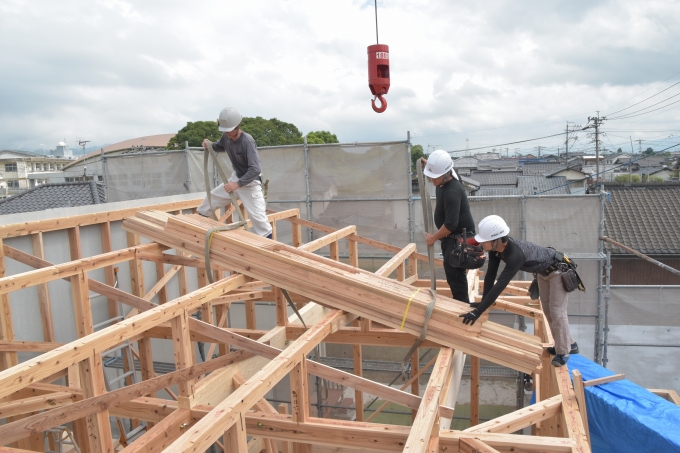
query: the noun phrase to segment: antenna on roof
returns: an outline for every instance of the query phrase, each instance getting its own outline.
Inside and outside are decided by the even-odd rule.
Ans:
[[[82,154],[85,155],[85,147],[88,142],[90,142],[90,140],[78,140],[78,145],[81,146],[82,146],[83,150]]]

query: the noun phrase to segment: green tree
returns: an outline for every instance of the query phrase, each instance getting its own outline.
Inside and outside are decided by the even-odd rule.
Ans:
[[[251,117],[243,117],[241,124],[242,130],[252,135],[258,147],[283,145],[300,144],[304,143],[302,134],[295,125],[281,121],[275,118],[267,120],[261,117],[249,118]]]
[[[623,183],[629,182],[629,175],[625,174],[627,175],[620,175],[615,177],[613,181]],[[630,182],[636,183],[640,183],[640,179],[639,175],[631,175],[630,178]]]
[[[653,154],[654,152],[652,148],[650,147],[649,147],[642,153],[647,156],[648,156]]]
[[[416,164],[420,158],[424,157],[424,154],[422,145],[413,145],[411,148],[411,152],[412,170],[414,173],[417,172]]]
[[[618,154],[620,154],[624,151],[621,150],[623,149],[619,147],[617,151]]]
[[[211,141],[218,141],[222,134],[218,129],[217,121],[197,121],[195,122],[187,122],[186,126],[179,130],[177,134],[168,142],[166,149],[184,148],[185,144],[187,140],[190,147],[201,147],[204,139],[207,138]]]
[[[306,134],[308,144],[320,144],[335,143],[339,143],[336,135],[331,133],[327,131],[313,131]]]

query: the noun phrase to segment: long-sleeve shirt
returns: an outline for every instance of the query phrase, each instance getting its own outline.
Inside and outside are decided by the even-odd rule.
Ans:
[[[240,187],[247,185],[258,177],[261,172],[259,157],[254,139],[250,134],[242,131],[240,136],[237,140],[233,141],[224,133],[218,142],[213,143],[213,149],[217,152],[227,152],[233,168],[238,178],[238,183]]]
[[[530,242],[518,240],[509,237],[503,252],[488,252],[488,266],[484,281],[484,288],[482,301],[478,307],[479,312],[483,312],[490,307],[507,286],[518,271],[522,270],[528,272],[535,273],[544,271],[554,263],[556,250],[537,245]],[[496,282],[496,277],[498,272],[500,261],[505,261],[505,266]]]
[[[468,200],[461,182],[455,179],[451,179],[450,181],[436,188],[436,204],[434,214],[434,219],[437,230],[443,225],[454,234],[461,234],[464,228],[469,234],[475,232],[475,227]]]

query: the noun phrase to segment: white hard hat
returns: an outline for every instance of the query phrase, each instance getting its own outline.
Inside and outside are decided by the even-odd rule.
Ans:
[[[453,169],[453,162],[450,156],[446,151],[439,149],[431,153],[428,157],[423,173],[430,178],[437,178],[447,173]],[[453,175],[455,179],[459,179],[454,170]]]
[[[242,117],[236,108],[232,107],[227,107],[220,112],[218,123],[219,127],[218,126],[219,131],[226,132],[230,132],[233,130],[241,123]]]
[[[491,241],[509,235],[510,229],[504,220],[499,215],[490,215],[481,220],[478,225],[478,234],[476,234],[474,239],[479,243]]]

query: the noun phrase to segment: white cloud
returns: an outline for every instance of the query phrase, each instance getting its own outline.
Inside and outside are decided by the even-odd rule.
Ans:
[[[566,119],[582,123],[598,109],[605,114],[641,100],[679,80],[680,75],[660,84],[677,71],[680,11],[677,1],[657,2],[617,1],[527,2],[492,1],[474,3],[402,0],[378,3],[380,42],[390,44],[391,82],[387,111],[379,115],[371,111],[366,66],[366,47],[375,42],[375,19],[372,1],[261,1],[243,2],[205,1],[192,3],[154,0],[144,2],[64,0],[59,2],[0,0],[0,148],[31,149],[66,138],[71,145],[78,136],[101,145],[133,137],[178,131],[187,121],[214,119],[222,107],[235,104],[246,116],[274,117],[293,123],[303,131],[325,129],[337,134],[342,141],[402,139],[410,129],[417,144],[438,144],[448,149],[463,149],[467,137],[471,147],[548,135],[563,130]],[[680,118],[680,103],[676,108],[630,119],[627,129],[672,129]],[[558,146],[556,139],[526,145]],[[656,99],[680,92],[680,85]]]

